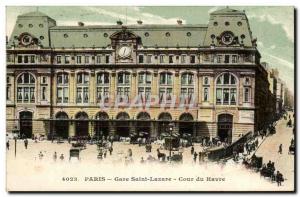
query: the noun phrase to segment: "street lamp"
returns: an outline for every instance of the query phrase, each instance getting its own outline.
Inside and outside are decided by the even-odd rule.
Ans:
[[[170,141],[169,146],[169,159],[171,162],[171,158],[172,144],[172,136],[174,127],[174,123],[170,122],[172,123],[169,123],[168,127],[169,125],[169,129]]]

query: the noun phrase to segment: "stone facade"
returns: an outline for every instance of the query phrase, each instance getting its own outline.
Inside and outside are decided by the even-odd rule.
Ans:
[[[180,21],[175,25],[145,25],[141,24],[124,26],[120,23],[110,26],[86,26],[82,23],[75,27],[57,26],[55,20],[39,12],[30,13],[19,16],[12,34],[7,44],[7,132],[15,129],[26,130],[26,134],[62,135],[61,132],[65,132],[64,137],[79,135],[93,135],[97,132],[127,136],[131,133],[147,131],[153,138],[166,131],[170,122],[174,122],[174,132],[189,133],[194,136],[217,137],[233,140],[250,131],[254,132],[262,128],[267,116],[264,106],[267,102],[266,94],[269,89],[268,74],[266,70],[260,63],[260,55],[256,48],[256,41],[252,36],[247,18],[244,12],[227,8],[211,13],[208,25],[183,25]]]

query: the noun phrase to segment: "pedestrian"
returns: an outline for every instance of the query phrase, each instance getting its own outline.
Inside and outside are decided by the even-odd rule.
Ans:
[[[9,150],[9,145],[10,147],[9,140],[7,140],[6,145],[7,150]]]
[[[191,155],[195,154],[194,153],[194,147],[192,145],[191,150]]]
[[[276,176],[276,181],[279,187],[280,185],[281,187],[281,183],[284,181],[283,176],[278,170]]]
[[[54,152],[53,159],[55,162],[57,159],[57,152]]]
[[[106,155],[107,153],[105,149],[103,156],[104,156],[105,159],[106,157]]]
[[[27,149],[28,145],[28,140],[26,138],[24,141],[25,149]]]
[[[113,147],[112,149],[112,145],[109,149],[110,155],[112,155]]]
[[[41,150],[39,154],[39,159],[41,160],[42,159],[44,155],[43,154]]]
[[[280,144],[279,147],[278,153],[281,154],[282,154],[282,144]]]
[[[197,157],[198,155],[195,151],[194,153],[194,161],[196,164]]]
[[[145,161],[142,156],[141,159],[140,163],[144,163]]]
[[[199,164],[202,160],[203,155],[201,151],[198,153],[199,157]]]
[[[60,156],[60,160],[63,161],[64,159],[64,154],[61,154]]]

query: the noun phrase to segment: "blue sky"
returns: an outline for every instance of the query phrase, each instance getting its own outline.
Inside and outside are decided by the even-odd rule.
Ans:
[[[56,20],[58,25],[77,25],[77,21],[81,21],[88,25],[97,24],[115,24],[117,20],[121,20],[125,23],[130,24],[135,24],[137,20],[142,20],[144,24],[176,24],[176,20],[181,19],[186,24],[207,24],[211,12],[225,7],[199,7],[195,6],[179,7],[167,7],[169,6],[153,7],[148,6],[142,7],[100,7],[96,6],[78,7],[63,6],[59,7],[50,6],[46,7],[40,6],[38,9]],[[236,7],[230,6],[234,9],[245,10],[250,23],[253,36],[257,38],[258,48],[262,56],[262,61],[268,62],[270,67],[278,69],[281,77],[291,91],[294,91],[294,7],[272,7],[268,6],[254,7]],[[7,7],[7,27],[6,32],[9,37],[16,20],[17,15],[36,10],[38,7]]]

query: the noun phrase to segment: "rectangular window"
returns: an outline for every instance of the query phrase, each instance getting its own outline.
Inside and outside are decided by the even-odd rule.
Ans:
[[[90,56],[85,56],[85,64],[89,64],[90,62]]]
[[[181,55],[181,63],[184,63],[182,64],[186,63],[186,55]]]
[[[246,87],[244,89],[244,102],[250,102],[250,88]]]
[[[10,100],[10,88],[11,87],[7,86],[6,91],[6,100]]]
[[[82,63],[81,58],[81,56],[77,56],[76,58],[76,62],[77,64],[81,64]]]
[[[68,103],[68,87],[64,87],[63,90],[63,103]]]
[[[171,54],[169,57],[169,63],[173,63],[173,56]]]
[[[97,56],[96,57],[96,63],[99,64],[101,63],[101,56],[99,55]]]
[[[42,87],[41,98],[41,100],[46,100],[46,87]]]
[[[231,89],[230,92],[230,103],[231,105],[235,105],[236,103],[236,89]]]
[[[208,101],[209,97],[209,89],[208,88],[204,88],[203,93],[203,101],[206,102]]]
[[[82,103],[82,89],[83,88],[79,87],[77,89],[77,103]]]
[[[224,63],[229,63],[230,56],[229,55],[225,55],[225,59]]]
[[[222,89],[221,88],[217,88],[216,91],[216,102],[217,104],[221,104],[222,102]]]
[[[143,63],[144,61],[144,56],[143,55],[139,55],[139,63]]]
[[[236,55],[232,55],[232,63],[237,63],[238,61],[238,56]]]
[[[223,103],[224,105],[228,105],[229,103],[229,89],[228,88],[224,88],[223,91]]]
[[[24,63],[29,63],[29,59],[27,55],[25,56],[24,57]]]
[[[65,56],[65,64],[70,64],[70,56]]]
[[[109,61],[110,57],[111,56],[107,55],[105,57],[105,61],[107,64],[110,63],[110,59]]]
[[[147,63],[151,63],[151,61],[152,55],[147,55]]]
[[[160,63],[164,63],[164,55],[160,55]]]
[[[23,56],[20,56],[19,54],[18,59],[18,63],[23,63]]]
[[[221,63],[222,61],[222,55],[218,55],[217,58],[217,63]]]
[[[88,87],[84,87],[83,90],[83,101],[84,103],[88,103],[89,97],[88,93],[89,95]]]
[[[61,64],[62,63],[61,60],[61,56],[57,56],[57,64]]]
[[[35,63],[35,57],[36,56],[32,55],[30,57],[30,63]]]
[[[190,56],[190,63],[195,63],[195,55],[191,55],[193,56]]]
[[[47,78],[43,76],[42,79],[42,84],[46,84],[47,82]]]

